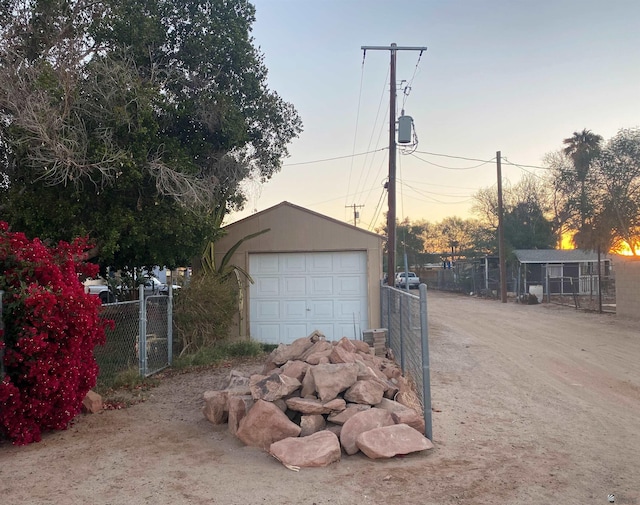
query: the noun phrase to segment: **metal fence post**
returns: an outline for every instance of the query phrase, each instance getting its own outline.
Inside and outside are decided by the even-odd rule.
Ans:
[[[146,338],[146,305],[144,295],[144,285],[139,285],[139,328],[138,345],[139,367],[139,374],[142,378],[146,376],[147,362],[146,349],[147,351]]]
[[[420,301],[420,321],[422,349],[422,364],[423,396],[425,427],[425,434],[428,439],[433,441],[432,423],[431,390],[430,389],[430,375],[428,331],[427,302],[427,286],[421,283],[419,287]]]
[[[2,300],[3,300],[4,291],[0,289],[0,343],[4,343],[4,333],[3,308],[3,304]],[[5,372],[4,371],[4,345],[0,349],[0,382],[4,379]]]
[[[169,294],[167,302],[167,344],[168,348],[167,351],[168,365],[172,365],[172,354],[173,348],[172,339],[173,335],[172,330],[172,321],[173,299],[173,292],[172,283],[169,286]]]
[[[403,301],[404,296],[399,296],[399,322],[400,344],[400,359],[401,369],[404,375],[406,371],[405,367],[404,352],[404,337],[403,324],[404,317],[403,310],[404,306]]]

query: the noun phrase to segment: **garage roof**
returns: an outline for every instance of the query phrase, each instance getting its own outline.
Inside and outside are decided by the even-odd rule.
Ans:
[[[330,217],[296,205],[286,201],[284,201],[276,205],[232,223],[224,227],[223,229],[231,229],[242,226],[246,223],[251,221],[258,220],[261,216],[274,213],[288,208],[298,212],[307,214],[338,225],[342,227],[346,227],[351,229],[355,232],[362,233],[367,235],[374,236],[379,239],[386,237],[342,221]]]

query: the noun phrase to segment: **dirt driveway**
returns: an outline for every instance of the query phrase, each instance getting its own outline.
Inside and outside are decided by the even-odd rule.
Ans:
[[[637,325],[608,316],[581,313],[557,306],[508,304],[430,292],[428,305],[430,326],[434,440],[436,447],[432,452],[384,461],[372,461],[360,455],[346,457],[330,467],[292,472],[261,451],[245,447],[222,428],[212,427],[200,413],[202,391],[220,386],[230,370],[226,367],[164,378],[147,401],[124,410],[80,417],[68,431],[47,435],[41,443],[25,447],[0,446],[0,501],[3,505],[46,504],[56,505],[199,504],[249,505],[254,504],[302,505],[347,504],[605,504],[611,492],[617,504],[640,504],[640,333]]]

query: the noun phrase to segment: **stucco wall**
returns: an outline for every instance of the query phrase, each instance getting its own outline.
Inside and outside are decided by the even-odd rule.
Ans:
[[[640,320],[640,260],[635,258],[627,258],[621,257],[615,259],[616,299],[616,312],[617,316],[627,318]]]
[[[288,203],[284,202],[276,206],[225,227],[227,234],[216,243],[216,260],[218,264],[226,252],[239,240],[246,236],[266,229],[270,231],[244,242],[233,255],[231,263],[249,271],[249,257],[251,253],[350,251],[367,251],[369,328],[377,328],[380,323],[380,283],[382,275],[382,237],[375,234]],[[233,336],[245,337],[249,323],[249,290],[245,289],[244,294],[242,320],[236,322]]]

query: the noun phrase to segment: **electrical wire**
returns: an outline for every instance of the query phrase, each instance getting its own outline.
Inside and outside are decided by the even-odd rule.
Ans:
[[[373,123],[371,134],[367,148],[368,152],[371,148],[373,138],[384,98],[389,77],[390,70],[388,70],[385,79],[375,119]],[[366,170],[367,158],[363,162],[362,167],[356,188],[356,193],[361,186],[367,186],[368,177],[362,182],[363,173],[369,173],[371,172]],[[386,111],[375,145],[379,145],[381,133],[389,111]],[[373,158],[370,162],[373,163]]]
[[[495,158],[488,161],[484,161],[480,164],[468,167],[454,167],[446,166],[434,163],[424,159],[416,155],[415,152],[412,152],[411,155],[415,158],[426,163],[437,167],[446,169],[451,170],[469,170],[477,168],[493,162]]]
[[[429,183],[427,182],[414,180],[404,179],[405,184],[406,183],[412,183],[420,185],[432,186],[446,188],[455,189],[459,189],[472,191],[476,191],[478,189],[475,187],[465,187],[446,185]]]
[[[399,181],[400,186],[410,189],[422,197],[434,202],[444,204],[457,204],[472,200],[474,196],[466,195],[460,195],[439,193],[431,192],[418,189],[406,183],[406,181]],[[453,202],[446,202],[439,200],[430,195],[441,197],[457,198],[458,199],[462,198],[464,200]]]
[[[403,90],[403,97],[402,110],[404,110],[406,102],[410,93],[412,88],[412,84],[415,78],[424,50],[421,50],[418,57],[414,70],[412,77]]]
[[[382,205],[384,200],[385,192],[385,188],[383,187],[381,191],[380,197],[376,206],[374,210],[374,216],[373,220],[369,223],[369,230],[371,231],[373,227],[377,222],[382,211]]]
[[[356,116],[356,121],[353,141],[352,150],[352,154],[350,166],[348,179],[347,190],[349,190],[351,182],[351,177],[353,170],[353,165],[355,158],[353,155],[355,154],[357,136],[358,132],[360,110],[361,106],[361,101],[363,84],[364,70],[365,59],[365,55],[363,55],[363,59],[361,67],[361,75],[358,98],[358,102]],[[345,205],[347,204],[348,194],[345,198]],[[366,149],[369,150],[369,147]]]
[[[515,166],[519,168],[524,168],[522,167],[530,168],[547,170],[551,170],[551,167],[534,166],[532,165],[518,164],[510,161],[505,157],[503,155],[502,159],[502,163],[503,162],[506,164]]]
[[[465,157],[452,155],[437,153],[422,151],[416,151],[417,153],[450,158],[456,159],[460,159],[470,161],[476,161],[485,163],[489,163],[494,162],[496,158],[495,157],[490,160],[482,160],[484,159]]]
[[[388,150],[388,147],[384,147],[375,150],[349,155],[335,157],[316,160],[301,162],[291,163],[285,164],[282,166],[294,166],[312,164],[318,163],[338,160],[361,156],[381,151]]]

